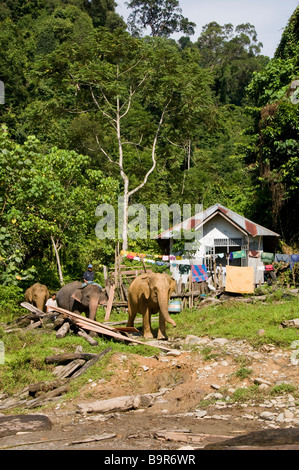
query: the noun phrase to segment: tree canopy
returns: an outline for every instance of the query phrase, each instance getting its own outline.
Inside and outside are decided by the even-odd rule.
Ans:
[[[184,17],[177,0],[130,1],[127,6],[132,11],[127,26],[115,11],[115,2],[111,0],[50,0],[42,1],[5,0],[0,5],[0,79],[5,85],[5,104],[0,105],[1,128],[0,139],[0,274],[2,283],[29,283],[34,277],[56,287],[61,281],[57,269],[57,261],[61,261],[63,280],[76,278],[90,260],[97,266],[114,261],[114,248],[120,233],[116,233],[115,240],[98,240],[95,233],[97,205],[110,202],[116,210],[119,196],[125,197],[127,210],[132,203],[141,203],[148,209],[152,203],[203,204],[205,208],[218,202],[280,233],[285,241],[295,246],[298,241],[298,226],[294,223],[298,209],[298,7],[291,17],[273,59],[261,55],[261,46],[254,26],[249,23],[239,25],[211,23],[205,25],[199,37],[191,42],[194,24]],[[128,240],[128,247],[135,251],[159,249],[152,240]],[[182,32],[182,37],[177,41],[170,38],[173,32]],[[148,27],[150,34],[142,36]]]

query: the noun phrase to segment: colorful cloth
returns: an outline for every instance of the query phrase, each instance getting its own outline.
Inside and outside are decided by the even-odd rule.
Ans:
[[[254,267],[246,267],[226,266],[226,285],[225,290],[229,292],[236,293],[254,293]]]
[[[272,253],[262,252],[261,255],[261,259],[263,263],[268,265],[273,263],[274,259],[274,253]]]
[[[195,282],[202,282],[207,280],[208,278],[207,271],[207,267],[204,265],[192,265],[191,269],[192,275],[192,281]]]
[[[299,262],[299,254],[292,254],[291,257],[290,264],[290,268],[292,271],[294,264]]]
[[[231,261],[233,259],[243,258],[246,257],[246,253],[245,250],[239,250],[241,251],[237,251],[230,253],[230,257]]]

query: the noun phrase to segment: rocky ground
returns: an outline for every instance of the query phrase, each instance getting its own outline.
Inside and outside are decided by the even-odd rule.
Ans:
[[[185,340],[165,343],[174,350],[170,353],[161,353],[156,356],[144,357],[134,354],[134,346],[128,346],[128,354],[113,354],[110,365],[111,379],[89,382],[82,389],[79,397],[66,401],[60,398],[50,408],[39,411],[30,410],[30,416],[44,415],[50,420],[50,429],[28,430],[28,426],[19,426],[18,432],[0,432],[0,449],[31,450],[76,450],[135,451],[139,450],[158,451],[198,450],[216,446],[221,447],[221,443],[229,440],[231,448],[299,449],[299,385],[297,349],[281,350],[267,344],[257,351],[245,341],[233,341],[222,338],[214,339],[189,336]],[[111,407],[100,413],[100,405],[115,402],[119,404],[123,402],[131,403],[125,411]],[[269,393],[272,387],[281,385],[281,393],[273,395]],[[256,394],[248,394],[255,383]],[[241,398],[242,392],[247,393],[246,402]],[[4,431],[6,414],[2,414],[3,426]],[[236,390],[241,396],[236,401]],[[288,390],[286,384],[294,386]]]

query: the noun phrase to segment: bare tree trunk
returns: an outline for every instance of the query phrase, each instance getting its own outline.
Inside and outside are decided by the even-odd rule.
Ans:
[[[51,239],[53,246],[56,258],[58,270],[59,278],[61,287],[64,284],[62,272],[59,255],[59,249],[57,246],[57,242],[56,244],[52,235],[51,238]]]
[[[145,80],[147,76],[146,73],[134,90],[131,87],[126,103],[121,105],[119,97],[118,95],[116,99],[116,108],[114,108],[103,92],[102,97],[109,106],[110,110],[110,115],[104,109],[103,111],[94,94],[91,86],[90,89],[91,95],[96,106],[103,115],[109,122],[116,132],[118,147],[118,161],[113,160],[100,143],[97,135],[95,135],[98,146],[111,163],[116,164],[119,168],[120,174],[124,184],[123,203],[123,210],[122,249],[127,251],[128,245],[128,212],[130,196],[143,187],[146,183],[150,174],[154,171],[156,164],[155,152],[159,134],[164,118],[165,114],[170,103],[171,99],[165,104],[157,127],[152,146],[152,165],[144,177],[143,181],[129,192],[129,176],[125,173],[123,165],[123,145],[125,144],[137,145],[131,142],[123,142],[121,130],[121,120],[129,113],[131,106],[133,97],[137,90]],[[119,79],[119,67],[117,64],[117,71],[116,78]]]

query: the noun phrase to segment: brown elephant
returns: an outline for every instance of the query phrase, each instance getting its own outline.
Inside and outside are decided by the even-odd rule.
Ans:
[[[176,283],[167,273],[151,273],[149,274],[143,274],[134,279],[130,286],[128,294],[128,306],[129,318],[126,326],[133,327],[136,314],[139,313],[143,316],[143,336],[146,338],[153,338],[153,334],[151,328],[151,315],[159,312],[159,327],[157,339],[167,339],[166,330],[166,321],[175,327],[176,325],[175,321],[170,316],[168,310],[168,305],[171,293],[176,289]]]
[[[49,292],[47,286],[44,285],[39,283],[35,283],[25,291],[25,301],[32,304],[33,305],[44,312],[46,312],[46,309],[45,304],[49,297]]]

